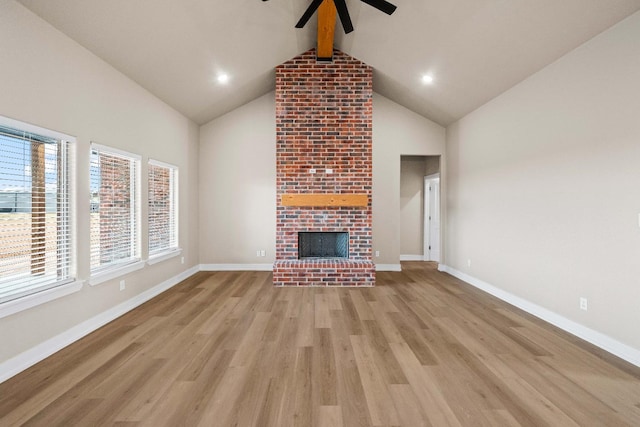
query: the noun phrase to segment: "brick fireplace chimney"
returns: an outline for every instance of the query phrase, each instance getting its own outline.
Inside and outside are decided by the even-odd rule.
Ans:
[[[279,286],[373,286],[375,282],[375,269],[372,259],[372,67],[335,49],[331,63],[317,62],[314,48],[276,67],[276,120],[277,142],[276,154],[277,196],[276,259],[274,266],[274,285]],[[338,258],[298,259],[298,234],[308,232],[348,232],[348,258]]]

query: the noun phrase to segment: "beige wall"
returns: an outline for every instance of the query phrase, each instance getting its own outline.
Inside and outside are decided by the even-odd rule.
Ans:
[[[454,268],[619,341],[640,350],[639,315],[640,285],[640,12],[627,19],[573,51],[453,125],[447,131],[447,192],[446,264]],[[579,297],[588,297],[589,311],[579,310]]]
[[[0,68],[0,115],[61,132],[77,137],[77,262],[78,278],[85,280],[89,275],[89,143],[93,141],[142,155],[142,256],[147,257],[146,223],[147,159],[151,158],[178,165],[180,174],[180,244],[184,251],[185,265],[180,264],[180,257],[170,259],[120,278],[92,287],[87,284],[79,292],[13,315],[0,319],[0,362],[5,361],[85,321],[198,264],[198,188],[197,173],[198,127],[130,80],[15,2],[7,0],[0,2],[0,51],[3,58]],[[126,278],[127,289],[121,292],[117,282]]]
[[[374,94],[373,122],[373,251],[380,251],[380,257],[373,259],[376,264],[398,265],[401,252],[401,221],[400,196],[401,164],[400,159],[402,155],[433,156],[444,155],[445,147],[445,129],[439,125],[414,113],[378,94]],[[444,178],[441,184],[442,193],[446,194]]]
[[[273,263],[275,246],[275,94],[270,93],[203,126],[200,131],[200,255],[202,264],[254,264]],[[373,230],[374,250],[380,250],[380,258],[373,258],[376,263],[398,264],[400,255],[400,158],[401,154],[420,155],[441,155],[444,150],[444,128],[410,111],[379,95],[374,94],[373,143],[374,170],[373,175]],[[267,257],[255,257],[258,249],[265,249]]]
[[[424,160],[426,160],[426,164],[425,171],[424,175],[426,176],[435,174],[440,172],[440,157],[438,156],[429,156]]]
[[[200,150],[200,256],[202,264],[258,264],[274,262],[276,213],[275,97],[273,91],[201,127]],[[256,250],[266,250],[266,257],[256,257]]]

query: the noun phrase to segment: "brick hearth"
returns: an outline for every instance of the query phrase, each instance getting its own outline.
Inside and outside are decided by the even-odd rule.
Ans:
[[[372,286],[375,282],[375,269],[371,259],[372,221],[371,201],[372,185],[372,68],[360,61],[336,50],[333,63],[315,62],[315,48],[276,67],[277,195],[276,259],[274,266],[274,284],[278,286]],[[349,258],[336,260],[298,259],[298,232],[304,231],[349,232]],[[367,196],[367,206],[338,206],[326,207],[282,206],[281,196],[293,194],[358,194]]]

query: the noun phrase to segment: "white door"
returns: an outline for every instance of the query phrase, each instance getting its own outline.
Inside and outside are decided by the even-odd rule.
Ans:
[[[425,199],[424,248],[424,257],[425,261],[440,261],[440,183],[439,175],[432,175],[425,178]]]

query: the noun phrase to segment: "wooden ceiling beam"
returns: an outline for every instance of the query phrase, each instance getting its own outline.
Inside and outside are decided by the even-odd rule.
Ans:
[[[318,22],[317,45],[317,61],[332,61],[336,18],[336,8],[333,0],[324,0],[318,9]]]

